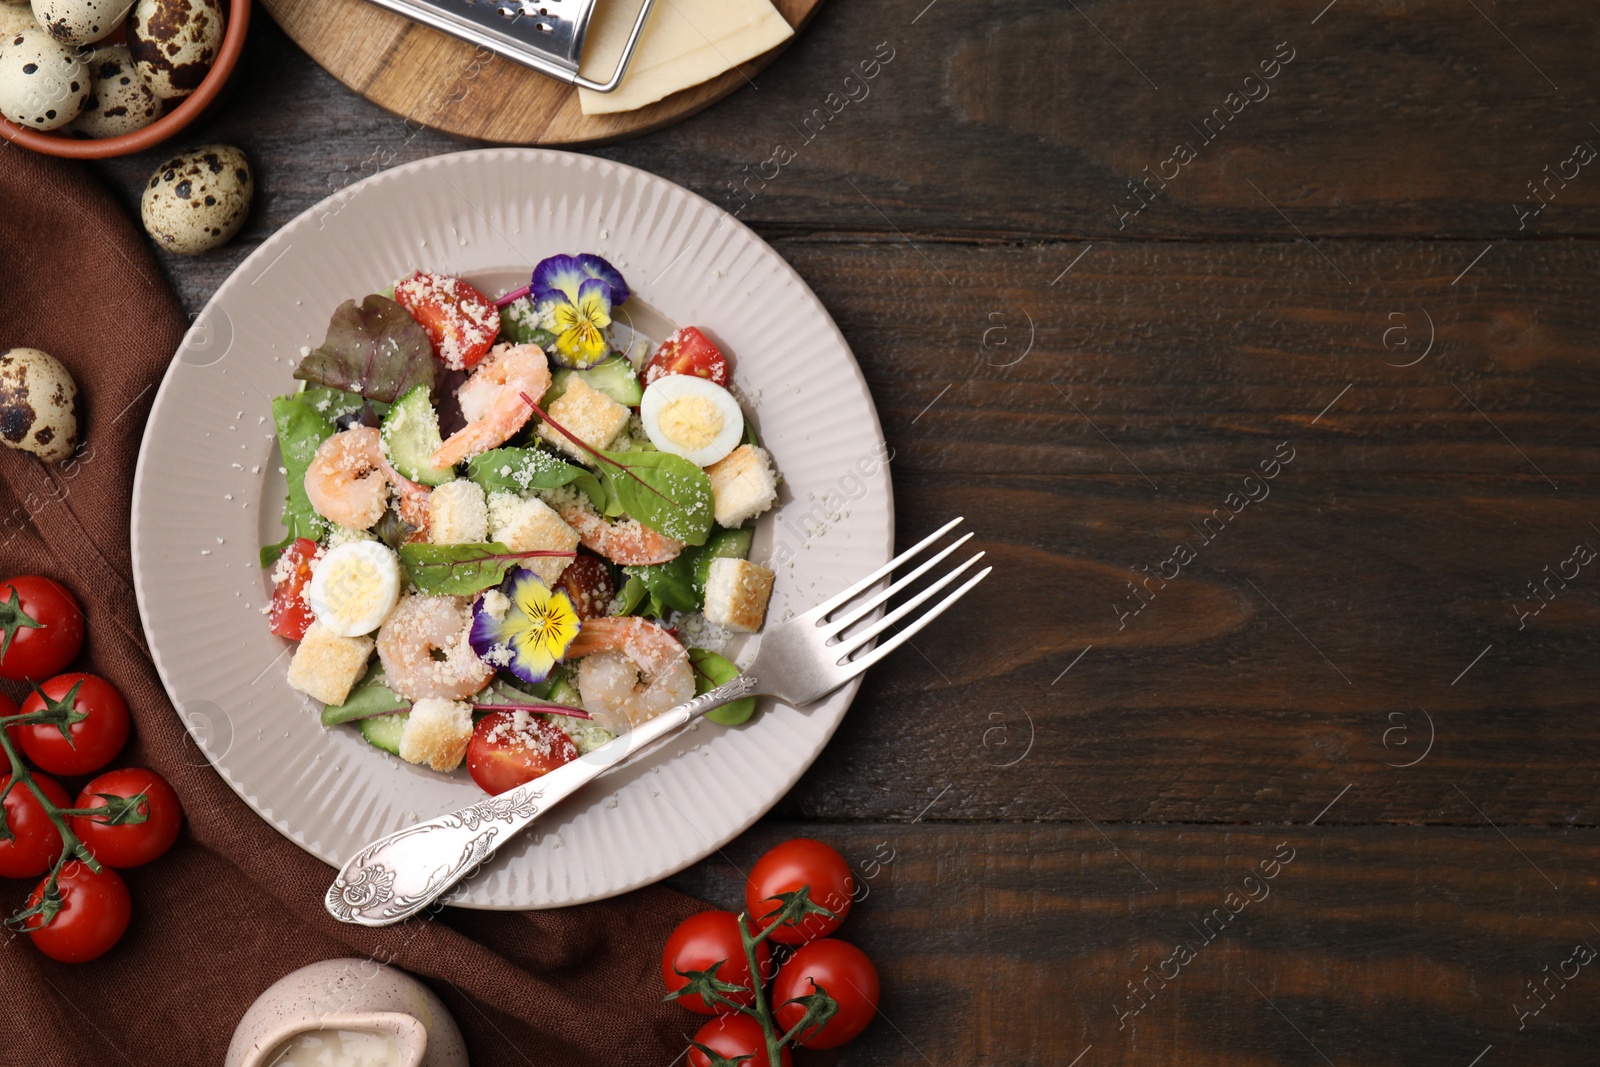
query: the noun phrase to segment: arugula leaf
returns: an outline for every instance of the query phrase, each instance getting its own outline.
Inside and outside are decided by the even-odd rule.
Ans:
[[[369,399],[391,403],[417,384],[435,385],[438,366],[427,334],[400,304],[376,293],[365,298],[360,305],[349,299],[333,313],[324,344],[304,357],[294,374],[295,378],[356,393]]]
[[[468,477],[487,492],[498,490],[554,489],[571,484],[585,493],[597,509],[603,509],[608,499],[599,479],[592,473],[579,466],[567,463],[540,449],[507,447],[490,450],[472,458],[468,463]]]
[[[304,487],[305,471],[320,445],[335,432],[335,425],[316,406],[320,396],[308,398],[307,393],[277,397],[272,402],[273,417],[287,480],[287,497],[282,520],[288,534],[282,542],[262,547],[260,555],[262,567],[270,566],[293,540],[302,536],[319,540],[327,525],[311,506]]]
[[[709,479],[701,469],[686,459],[669,453],[644,451],[620,453],[596,450],[606,463],[597,470],[601,481],[626,513],[657,532],[690,545],[702,545],[711,531],[713,519],[713,496]]]
[[[432,595],[471,595],[500,583],[509,569],[523,559],[555,556],[572,557],[576,553],[542,550],[515,552],[501,543],[476,543],[445,545],[418,543],[401,545],[399,555],[413,583],[421,593]]]
[[[364,718],[406,710],[410,708],[411,702],[388,688],[382,665],[374,664],[363,678],[351,691],[342,705],[326,705],[321,716],[322,725],[331,726]]]
[[[697,696],[734,679],[740,672],[732,662],[718,653],[699,648],[689,648],[688,653],[695,677],[695,691]],[[714,722],[728,726],[738,726],[749,720],[754,713],[756,703],[754,697],[745,697],[708,712],[705,717]]]

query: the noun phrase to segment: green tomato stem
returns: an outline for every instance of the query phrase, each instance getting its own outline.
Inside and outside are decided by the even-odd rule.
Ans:
[[[10,764],[13,781],[21,781],[33,794],[35,799],[57,830],[62,840],[62,850],[51,871],[50,878],[55,880],[64,866],[74,858],[79,858],[97,873],[103,868],[72,830],[65,816],[77,809],[59,809],[37,783],[28,767],[19,754],[9,734],[9,726],[39,721],[38,717],[44,713],[30,713],[11,716],[0,716],[0,743]]]
[[[759,968],[755,948],[769,936],[777,923],[770,924],[760,934],[752,936],[749,932],[745,914],[741,913],[737,920],[751,976],[754,995],[753,1015],[761,1026],[767,1048],[767,1056],[769,1064],[778,1065],[781,1061],[781,1053],[784,1042],[778,1033],[772,1011],[766,996],[764,978]]]

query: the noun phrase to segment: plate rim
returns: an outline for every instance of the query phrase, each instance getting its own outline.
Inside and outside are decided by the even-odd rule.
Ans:
[[[476,158],[519,158],[534,165],[562,165],[561,160],[573,157],[622,172],[627,180],[663,184],[737,227],[780,267],[801,298],[810,302],[848,358],[848,368],[866,401],[871,433],[882,455],[888,447],[875,401],[858,359],[833,316],[794,266],[761,236],[734,215],[688,187],[638,167],[602,157],[541,146],[498,146],[437,154],[384,170],[347,185],[308,207],[273,231],[221,281],[192,321],[163,372],[143,428],[131,488],[129,520],[130,559],[137,606],[148,650],[174,714],[213,770],[254,813],[295,846],[336,870],[342,860],[322,853],[264,798],[259,802],[248,793],[248,784],[230,774],[209,751],[197,726],[182,713],[175,684],[151,623],[145,577],[147,562],[140,535],[141,518],[151,486],[148,468],[152,426],[172,402],[171,390],[185,349],[224,294],[230,292],[250,268],[290,239],[285,233],[373,188],[418,172],[454,165],[471,166]],[[539,903],[491,903],[448,900],[450,906],[489,911],[549,910],[607,899],[662,881],[706,858],[749,829],[789,793],[821,754],[852,707],[865,675],[857,675],[838,690],[844,702],[836,718],[823,731],[816,746],[787,780],[779,782],[722,840],[708,838],[681,863],[597,893],[568,900]],[[883,561],[894,555],[896,520],[891,462],[883,463],[886,521],[884,529]]]

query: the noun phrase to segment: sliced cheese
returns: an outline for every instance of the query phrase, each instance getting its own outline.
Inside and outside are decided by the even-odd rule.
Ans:
[[[627,73],[616,91],[606,94],[579,88],[581,110],[588,115],[631,111],[708,80],[775,47],[793,35],[793,30],[768,0],[656,0]],[[636,0],[599,0],[589,28],[581,68],[582,75],[596,81],[607,81],[621,55],[640,6]]]

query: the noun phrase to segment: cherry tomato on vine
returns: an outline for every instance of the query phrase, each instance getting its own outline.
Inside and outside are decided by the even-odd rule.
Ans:
[[[677,331],[665,340],[645,366],[642,377],[643,383],[647,386],[664,376],[672,374],[687,374],[707,379],[718,385],[726,386],[729,378],[728,364],[725,357],[713,342],[694,326],[688,326]]]
[[[106,807],[105,795],[129,798],[142,794],[147,798],[137,809],[147,817],[142,823],[111,825],[92,816],[72,816],[71,829],[101,863],[118,868],[130,868],[150,862],[165,853],[177,839],[182,819],[181,806],[176,794],[166,780],[151,770],[139,768],[123,768],[100,775],[84,786],[73,806],[82,809]]]
[[[8,728],[29,759],[42,769],[60,775],[92,774],[110,762],[126,743],[131,729],[131,720],[126,702],[118,690],[103,678],[91,674],[71,673],[55,676],[39,686],[53,706],[67,704],[68,694],[74,694],[69,706],[88,717],[70,725],[70,741],[55,724],[27,723]],[[25,714],[46,710],[46,703],[37,691],[24,701],[20,711]]]
[[[511,711],[495,711],[483,716],[476,724],[465,757],[469,772],[475,782],[489,794],[498,795],[543,775],[578,757],[577,748],[564,732],[543,718]],[[520,714],[526,715],[526,723],[519,728],[515,718]]]
[[[779,969],[772,988],[772,1001],[779,1030],[786,1032],[800,1022],[805,1013],[804,1006],[788,1002],[815,992],[813,982],[835,1000],[839,1011],[825,1024],[798,1036],[797,1043],[806,1047],[823,1049],[837,1047],[859,1035],[873,1018],[878,1004],[880,989],[877,972],[866,954],[851,944],[827,937],[804,945]]]
[[[552,587],[567,593],[580,619],[584,621],[609,614],[611,601],[616,597],[615,583],[609,568],[598,556],[578,554],[563,571]]]
[[[302,640],[315,618],[305,591],[310,581],[312,563],[320,549],[316,542],[308,538],[297,538],[284,552],[272,572],[277,579],[274,586],[270,614],[270,630],[273,634],[293,640]]]
[[[785,923],[771,934],[771,939],[785,944],[796,945],[829,934],[840,925],[852,905],[855,881],[847,863],[837,851],[823,842],[807,838],[796,838],[778,845],[762,856],[751,870],[744,893],[748,913],[756,919],[758,928],[764,928],[768,918],[782,906],[774,896],[810,886],[810,900],[835,913],[832,919],[815,914],[805,917],[799,924]]]
[[[754,1001],[753,982],[740,934],[737,915],[727,911],[707,911],[690,916],[677,926],[666,941],[661,958],[662,975],[668,993],[675,992],[688,984],[689,979],[677,972],[705,971],[722,960],[716,972],[718,980],[745,987],[742,993],[724,993],[729,1000],[749,1007]],[[701,1014],[718,1014],[732,1011],[729,1007],[719,1004],[708,1004],[699,993],[676,999],[679,1005]],[[770,975],[770,950],[764,941],[755,948],[758,969],[764,978]]]
[[[41,926],[43,916],[35,915],[25,920],[23,927],[39,950],[52,959],[68,963],[86,962],[100,957],[114,946],[126,930],[132,915],[131,899],[122,878],[108,866],[96,872],[80,861],[74,859],[62,868],[58,883],[63,905],[49,924]],[[35,889],[29,899],[30,907],[42,898],[46,878]]]
[[[65,587],[51,579],[38,576],[21,576],[0,583],[0,677],[13,680],[35,680],[49,677],[65,668],[76,656],[82,645],[85,631],[84,615],[78,602]]]
[[[32,791],[23,783],[12,785],[12,776],[0,777],[0,791],[9,788],[4,803],[5,823],[14,836],[11,840],[0,841],[0,877],[15,878],[33,878],[45,873],[60,856],[63,844],[61,836]],[[71,807],[69,795],[55,780],[35,771],[31,778],[58,808]]]
[[[420,271],[395,286],[395,298],[422,327],[431,342],[436,356],[452,370],[471,369],[491,350],[500,328],[500,315],[493,301],[463,279]]]
[[[705,1023],[694,1036],[693,1041],[712,1050],[722,1057],[738,1061],[741,1067],[792,1067],[791,1053],[787,1047],[780,1050],[780,1064],[773,1065],[768,1053],[764,1035],[760,1024],[748,1016],[741,1014],[720,1015]],[[710,1067],[711,1058],[691,1046],[686,1060],[691,1067]],[[739,1057],[750,1057],[741,1061]]]

